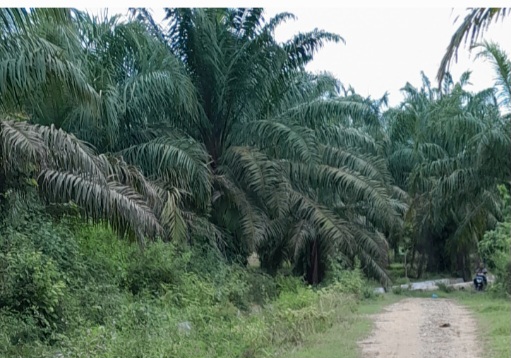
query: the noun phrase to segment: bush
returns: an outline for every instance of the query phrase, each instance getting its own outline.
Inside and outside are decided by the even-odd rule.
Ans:
[[[5,309],[0,309],[0,357],[21,357],[40,356],[31,349],[31,342],[37,342],[41,337],[41,328],[33,317],[28,314],[20,314],[16,312],[12,312],[4,308]]]
[[[47,257],[51,258],[58,267],[59,271],[68,273],[83,269],[81,262],[77,256],[79,255],[79,248],[70,230],[64,225],[54,222],[51,216],[46,213],[45,208],[36,197],[34,193],[23,195],[11,193],[6,195],[7,198],[8,208],[4,213],[0,212],[3,222],[0,221],[0,251],[5,252],[12,250],[21,245],[40,252]]]
[[[8,224],[1,226],[0,249],[0,357],[105,357],[149,358],[167,356],[182,358],[194,356],[223,358],[256,357],[284,346],[302,343],[308,335],[326,330],[335,322],[347,319],[356,305],[352,296],[361,294],[360,271],[340,271],[332,285],[318,289],[305,286],[301,278],[279,274],[274,278],[258,270],[230,264],[206,244],[176,248],[173,244],[160,242],[150,243],[143,252],[135,245],[119,239],[108,227],[62,219],[57,223],[47,216],[43,215],[14,228]],[[41,229],[41,235],[36,231],[37,224]]]
[[[295,293],[304,286],[304,281],[300,278],[295,276],[287,275],[280,275],[280,274],[276,276],[275,280],[278,293],[285,291],[286,292],[293,292]]]
[[[403,290],[401,286],[394,286],[396,287],[392,287],[392,292],[397,295],[401,295],[403,292]]]
[[[165,291],[164,286],[175,284],[182,281],[180,277],[182,270],[176,263],[177,257],[174,246],[168,243],[156,242],[151,244],[143,251],[136,251],[132,253],[126,270],[125,285],[133,294],[138,294],[147,291],[156,296],[163,294]]]
[[[126,281],[129,262],[132,258],[140,250],[137,246],[120,239],[107,225],[101,224],[93,225],[89,223],[78,222],[72,224],[73,234],[78,246],[80,254],[80,258],[83,262],[85,267],[84,271],[79,273],[82,278],[87,281],[120,286]]]
[[[330,262],[329,266],[324,283],[325,286],[338,284],[344,293],[353,294],[360,299],[362,295],[362,289],[364,286],[364,280],[363,275],[360,269],[360,263],[357,259],[355,263],[355,268],[351,270],[343,269],[339,263],[335,262]]]
[[[201,279],[198,275],[192,272],[185,273],[182,273],[178,284],[161,284],[165,290],[165,294],[162,296],[162,300],[169,304],[182,308],[193,306],[204,307],[211,306],[220,301],[221,297],[216,290],[214,285]]]
[[[370,286],[364,285],[361,292],[362,296],[363,299],[368,300],[377,298],[381,296],[381,294],[376,292],[374,288]]]
[[[483,238],[478,244],[479,254],[486,264],[489,270],[493,271],[496,277],[496,284],[492,285],[492,291],[502,294],[506,293],[511,295],[511,257],[510,253],[511,241],[511,219],[510,196],[505,186],[502,185],[498,188],[501,193],[503,205],[503,210],[506,214],[504,221],[497,224],[495,230],[486,232]]]
[[[273,316],[270,321],[272,333],[270,339],[272,344],[280,346],[289,344],[295,346],[304,342],[305,339],[312,334],[325,331],[331,327],[334,323],[347,320],[355,310],[356,306],[356,301],[353,295],[346,295],[344,287],[339,283],[319,289],[315,289],[303,286],[296,292],[282,292],[274,304],[272,309],[268,310],[265,314]]]
[[[495,230],[486,232],[483,238],[479,243],[479,252],[484,261],[487,265],[488,269],[494,273],[496,277],[496,283],[491,290],[511,294],[511,259],[509,251],[511,244],[511,239],[510,235],[511,229],[511,223],[509,222],[498,223]]]
[[[263,305],[277,298],[279,291],[278,286],[274,279],[270,276],[262,272],[254,270],[250,270],[247,275],[248,293],[248,300],[259,305]]]
[[[62,320],[60,305],[66,288],[65,284],[52,259],[39,252],[26,247],[22,247],[18,250],[0,254],[0,260],[3,266],[0,272],[0,308],[4,308],[24,314],[30,314],[37,319],[39,326],[47,328],[56,329]]]

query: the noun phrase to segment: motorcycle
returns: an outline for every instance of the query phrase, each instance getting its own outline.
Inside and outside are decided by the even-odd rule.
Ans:
[[[483,291],[486,284],[486,278],[484,274],[477,274],[475,278],[474,279],[474,287],[476,291]]]

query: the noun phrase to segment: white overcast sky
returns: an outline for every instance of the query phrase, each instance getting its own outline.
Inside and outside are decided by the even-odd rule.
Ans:
[[[400,91],[407,81],[418,87],[421,83],[420,71],[424,71],[433,83],[442,57],[451,37],[465,13],[465,9],[439,8],[371,8],[313,8],[289,6],[285,8],[266,8],[268,18],[282,11],[292,12],[299,19],[282,24],[276,32],[277,41],[285,41],[295,34],[317,28],[336,33],[343,37],[347,43],[328,44],[317,53],[313,62],[309,64],[307,69],[313,72],[327,71],[333,74],[345,85],[352,85],[361,95],[379,98],[388,90],[391,105],[397,105],[402,98]],[[458,62],[451,67],[452,76],[457,80],[463,71],[472,70],[471,88],[475,91],[493,86],[494,72],[489,64],[480,59],[474,61],[475,52],[470,53],[464,48],[459,51]],[[511,17],[497,23],[493,23],[485,34],[483,39],[497,42],[507,53],[511,55]],[[163,10],[153,6],[152,10],[156,21],[161,20],[164,15]],[[126,8],[110,8],[109,13],[126,13]],[[88,12],[97,13],[99,9],[87,8]],[[454,24],[457,15],[461,15],[459,20]]]

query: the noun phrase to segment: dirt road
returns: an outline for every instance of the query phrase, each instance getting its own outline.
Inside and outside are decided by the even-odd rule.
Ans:
[[[359,342],[363,352],[362,358],[461,358],[481,358],[481,352],[477,344],[477,335],[475,322],[466,309],[453,301],[444,299],[422,298],[409,298],[387,307],[382,313],[374,316],[375,322],[375,327],[372,335],[366,340]]]

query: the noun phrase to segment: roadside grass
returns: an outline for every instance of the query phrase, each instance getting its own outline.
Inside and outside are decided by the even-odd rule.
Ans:
[[[484,343],[484,357],[489,358],[507,358],[511,357],[511,303],[509,299],[494,297],[491,293],[457,292],[447,296],[453,296],[461,303],[468,307],[473,313],[478,322],[479,330],[479,337]]]
[[[357,313],[342,323],[335,325],[326,332],[309,337],[303,346],[296,348],[295,350],[286,352],[279,356],[282,358],[336,358],[340,357],[347,358],[356,358],[360,357],[360,348],[357,342],[367,337],[371,333],[373,326],[373,322],[369,316],[379,312],[386,306],[399,301],[402,297],[390,294],[379,295],[371,299],[363,300],[358,306]]]

